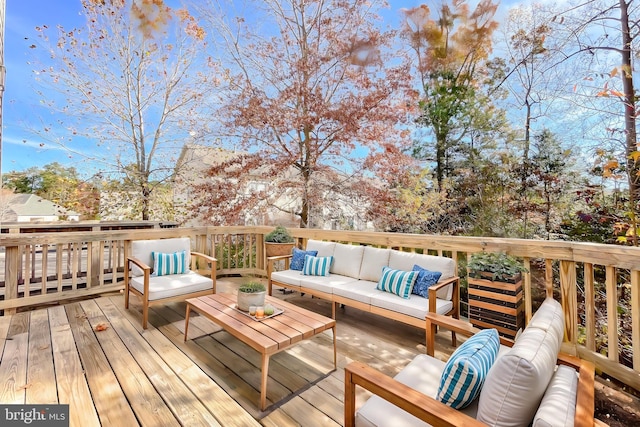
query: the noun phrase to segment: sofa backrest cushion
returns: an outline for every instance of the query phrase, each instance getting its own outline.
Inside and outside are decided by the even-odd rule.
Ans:
[[[575,410],[577,395],[578,378],[577,373],[574,368],[564,365],[559,365],[548,386],[538,409],[534,417],[533,423],[533,427],[569,427],[574,426]]]
[[[172,253],[184,250],[186,251],[186,257],[189,263],[191,257],[190,253],[191,241],[187,236],[182,238],[175,238],[151,240],[140,240],[131,242],[131,256],[139,259],[148,266],[153,267],[153,263],[152,252]],[[134,277],[143,275],[143,271],[135,265],[132,265],[131,270],[131,275]]]
[[[389,267],[393,269],[409,271],[413,270],[414,264],[432,271],[437,271],[442,273],[441,277],[439,281],[445,280],[455,276],[455,262],[452,258],[404,252],[391,249],[389,259]],[[452,284],[438,291],[437,296],[442,299],[451,300],[453,292]]]
[[[358,279],[365,247],[360,245],[352,245],[336,243],[333,254],[334,260],[330,271],[331,273],[355,278]]]
[[[366,246],[364,247],[363,258],[359,274],[359,279],[368,281],[377,282],[380,280],[382,273],[382,268],[388,266],[391,249],[383,249]]]
[[[316,240],[307,240],[306,251],[317,251],[317,256],[324,257],[333,256],[334,251],[336,244],[335,242],[328,242]]]
[[[479,399],[477,419],[489,425],[512,426],[530,425],[555,369],[557,358],[564,335],[558,333],[560,329],[564,330],[563,318],[559,318],[562,328],[550,327],[545,329],[527,326],[514,345],[507,353],[496,361],[488,374]],[[541,318],[553,317],[559,305],[555,300],[550,299],[545,301],[535,314]]]

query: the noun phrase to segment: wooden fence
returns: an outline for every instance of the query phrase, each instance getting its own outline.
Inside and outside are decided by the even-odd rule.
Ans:
[[[553,296],[562,302],[566,323],[564,350],[595,363],[598,369],[640,391],[640,248],[575,242],[446,236],[305,229],[291,229],[301,246],[308,239],[319,239],[421,252],[451,257],[458,263],[463,286],[466,282],[465,266],[469,256],[476,251],[505,252],[520,258],[529,271],[523,276],[525,316],[529,320],[536,307],[537,292]],[[218,260],[218,276],[233,275],[266,275],[262,238],[272,227],[201,227],[140,230],[99,230],[88,232],[55,232],[0,235],[0,284],[0,310],[10,314],[23,307],[60,302],[69,299],[121,290],[124,271],[124,247],[132,240],[190,236],[195,250],[214,255]]]

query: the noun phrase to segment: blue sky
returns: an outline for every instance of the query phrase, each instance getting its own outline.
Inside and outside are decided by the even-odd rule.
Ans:
[[[66,152],[60,148],[39,139],[28,130],[29,125],[37,127],[42,114],[47,112],[39,107],[40,99],[35,92],[37,85],[33,77],[33,68],[29,64],[32,52],[28,47],[37,41],[35,26],[46,25],[52,28],[59,24],[66,28],[71,28],[83,24],[84,19],[79,13],[81,8],[79,0],[6,0],[5,45],[6,87],[3,102],[2,173],[23,170],[33,166],[41,167],[55,161],[69,167],[74,167],[81,173],[86,173],[87,161],[85,157]],[[397,26],[399,19],[398,9],[416,6],[424,2],[413,0],[390,0],[391,8],[385,15],[386,24]],[[173,4],[174,0],[166,3]]]

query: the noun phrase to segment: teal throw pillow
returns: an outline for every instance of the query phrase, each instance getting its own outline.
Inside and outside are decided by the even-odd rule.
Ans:
[[[320,257],[305,255],[305,258],[303,267],[302,272],[305,275],[320,276],[328,276],[331,265],[333,261],[333,256],[325,257]]]
[[[497,329],[486,329],[477,333],[465,341],[451,356],[447,362],[442,374],[436,399],[453,408],[458,409],[466,407],[479,395],[487,374],[497,357],[500,344]]]
[[[377,289],[397,295],[403,298],[408,299],[411,293],[411,291],[418,273],[413,271],[404,271],[391,269],[385,266],[382,270],[382,275],[377,285]]]
[[[185,250],[172,253],[168,253],[152,252],[152,256],[154,264],[153,269],[153,276],[159,276],[185,273],[190,270],[187,261],[187,254]]]
[[[437,283],[440,278],[442,274],[441,272],[431,271],[427,269],[421,267],[417,265],[413,265],[413,271],[417,271],[418,275],[412,290],[412,294],[416,294],[425,298],[428,298],[428,288]]]

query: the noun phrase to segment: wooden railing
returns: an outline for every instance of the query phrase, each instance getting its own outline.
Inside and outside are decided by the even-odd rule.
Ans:
[[[481,251],[509,253],[522,259],[529,272],[524,275],[524,299],[526,320],[530,318],[536,307],[534,293],[539,289],[561,301],[565,317],[565,342],[563,350],[595,363],[598,369],[640,391],[640,248],[574,242],[404,234],[304,229],[291,229],[292,233],[302,246],[307,239],[329,240],[427,253],[451,257],[458,262],[462,283],[466,283],[465,263],[472,253]],[[0,252],[4,249],[4,268],[0,268],[0,295],[4,298],[0,303],[0,310],[10,314],[23,307],[52,303],[79,297],[121,290],[124,271],[124,247],[132,240],[188,236],[192,238],[194,249],[218,257],[218,276],[233,275],[266,275],[262,238],[272,227],[202,227],[143,230],[126,230],[54,233],[4,234],[0,236]],[[623,341],[619,332],[623,329],[630,329],[630,342]],[[618,299],[628,293],[628,305],[622,306]],[[596,326],[603,315],[606,320],[604,325]],[[620,363],[622,353],[630,356]]]

